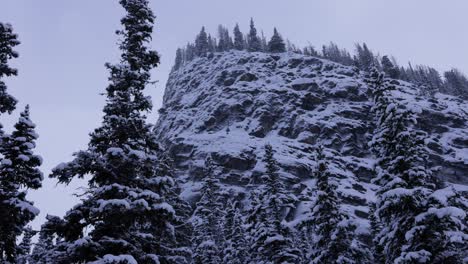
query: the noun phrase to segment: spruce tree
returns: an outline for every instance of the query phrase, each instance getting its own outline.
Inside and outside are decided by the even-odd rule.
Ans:
[[[4,77],[15,76],[17,75],[17,70],[9,66],[8,61],[11,59],[18,57],[18,53],[14,50],[14,47],[20,44],[17,35],[13,31],[13,27],[9,24],[5,24],[0,22],[0,113],[4,113],[6,112],[11,113],[15,108],[17,100],[7,92],[7,87],[3,79]]]
[[[383,252],[383,248],[380,244],[377,238],[382,228],[381,224],[378,219],[375,212],[376,207],[374,202],[373,204],[373,202],[369,204],[369,220],[368,218],[370,225],[370,233],[372,241],[372,259],[373,259],[375,263],[385,263],[385,258]]]
[[[145,88],[150,82],[150,71],[159,64],[159,57],[156,51],[150,50],[147,46],[150,40],[155,18],[147,0],[119,0],[126,13],[121,22],[124,28],[116,32],[121,38],[119,45],[121,52],[120,63],[106,65],[110,73],[110,83],[106,89],[107,103],[104,108],[103,124],[93,132],[87,150],[77,152],[73,161],[60,165],[53,169],[51,176],[63,183],[68,183],[75,177],[83,177],[89,174],[88,189],[81,202],[67,213],[64,220],[65,231],[62,237],[64,241],[60,245],[66,248],[66,254],[63,263],[88,262],[104,263],[111,260],[117,263],[135,262],[142,263],[179,263],[175,260],[182,258],[184,253],[174,246],[174,224],[176,220],[176,214],[166,195],[166,189],[172,188],[171,181],[158,175],[157,170],[159,148],[153,133],[151,125],[147,124],[145,114],[152,109],[150,98],[143,93]],[[85,228],[89,226],[94,228],[88,232]]]
[[[386,55],[382,57],[381,61],[382,69],[390,78],[397,79],[399,78],[399,68],[393,64],[389,58]]]
[[[250,29],[249,33],[247,37],[247,47],[248,51],[253,52],[261,51],[261,43],[260,39],[257,35],[257,31],[254,24],[253,18],[251,18],[250,25]]]
[[[197,35],[195,43],[195,55],[199,57],[203,57],[206,56],[209,51],[209,47],[208,36],[206,32],[205,31],[205,27],[202,27],[202,28],[199,34]]]
[[[365,246],[355,237],[354,231],[356,228],[355,224],[346,217],[340,210],[340,203],[336,189],[336,184],[331,181],[331,174],[329,170],[329,162],[321,145],[317,150],[317,166],[315,175],[316,179],[316,201],[311,211],[314,224],[315,236],[315,244],[311,263],[353,263],[357,264],[364,263],[369,263],[370,252],[367,251]]]
[[[263,255],[263,241],[267,234],[267,225],[266,216],[263,204],[264,196],[264,192],[261,190],[255,189],[251,191],[249,199],[251,203],[247,212],[246,225],[246,235],[248,247],[248,256],[246,262],[250,264],[260,263],[264,263],[265,259]]]
[[[466,213],[456,205],[464,203],[459,200],[454,204],[441,203],[431,197],[438,191],[431,170],[426,168],[427,160],[426,147],[424,141],[425,135],[413,129],[411,125],[416,121],[415,114],[399,105],[391,93],[395,87],[375,69],[371,72],[368,82],[374,96],[374,103],[373,110],[376,115],[376,129],[370,144],[377,157],[376,171],[378,176],[373,180],[378,186],[376,208],[376,216],[380,222],[381,229],[376,239],[382,249],[387,263],[449,263],[454,260],[458,261],[463,258],[462,248],[466,241]],[[433,245],[445,245],[440,248]]]
[[[268,43],[268,51],[274,53],[281,53],[286,51],[285,43],[284,42],[282,38],[279,34],[276,28],[274,28],[274,33],[272,37]]]
[[[16,241],[17,237],[22,234],[24,227],[39,214],[39,209],[33,206],[33,202],[26,199],[27,191],[24,189],[36,189],[40,188],[43,177],[41,172],[38,167],[42,164],[42,158],[34,154],[35,142],[38,137],[34,129],[35,125],[30,119],[29,106],[26,106],[25,110],[21,113],[18,122],[14,125],[15,129],[11,135],[4,137],[2,144],[1,153],[3,156],[0,167],[0,219],[10,219],[7,221],[0,221],[0,259],[4,262],[15,262],[17,254]]]
[[[233,31],[234,37],[234,42],[233,44],[235,49],[239,50],[243,50],[245,47],[245,42],[244,37],[242,33],[239,28],[239,26],[236,22],[236,26],[235,26]]]
[[[221,51],[227,51],[233,48],[233,42],[231,37],[230,37],[228,29],[221,25],[219,25],[218,28],[218,35],[219,39],[217,47],[217,51],[223,52]]]
[[[194,225],[193,248],[194,251],[193,258],[195,264],[214,264],[221,263],[222,255],[222,247],[224,239],[222,233],[220,220],[223,216],[222,209],[222,204],[220,201],[220,186],[215,174],[215,167],[210,156],[205,160],[205,167],[206,169],[201,190],[201,199],[197,202],[194,214]]]
[[[21,242],[18,246],[18,253],[17,264],[25,264],[29,263],[29,261],[32,245],[32,238],[36,235],[34,234],[38,233],[29,226],[24,229],[22,241]]]
[[[298,248],[296,248],[291,238],[291,234],[287,228],[283,225],[284,213],[288,207],[292,207],[295,198],[286,191],[279,177],[278,173],[279,169],[276,161],[274,158],[274,152],[271,145],[265,145],[265,152],[264,161],[266,168],[265,175],[262,177],[263,183],[259,197],[259,204],[253,205],[255,206],[249,217],[250,227],[251,248],[256,252],[251,263],[262,261],[268,263],[297,263],[301,261],[302,254]],[[258,216],[252,215],[257,213]]]
[[[183,50],[180,48],[179,47],[176,51],[176,55],[174,65],[172,69],[172,71],[179,69],[183,64],[184,63],[183,58]]]
[[[224,233],[225,243],[223,251],[223,263],[237,264],[241,264],[246,263],[246,256],[245,256],[247,248],[246,247],[245,234],[243,226],[243,221],[241,213],[238,207],[237,202],[231,200],[227,208],[223,223],[224,223],[223,228]]]
[[[66,247],[61,248],[57,247],[53,240],[57,238],[56,234],[64,231],[62,226],[63,222],[59,217],[51,215],[46,215],[46,221],[41,227],[39,234],[38,240],[35,244],[29,259],[30,264],[37,264],[60,263],[67,263],[66,260],[64,262],[64,257],[67,253],[66,251]],[[58,245],[61,241],[56,241]],[[62,243],[65,245],[67,243]]]

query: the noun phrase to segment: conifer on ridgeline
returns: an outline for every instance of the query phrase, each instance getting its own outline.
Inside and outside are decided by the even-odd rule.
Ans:
[[[257,52],[262,50],[261,45],[261,41],[257,34],[257,30],[255,27],[254,23],[253,18],[251,18],[250,23],[250,30],[247,36],[247,47],[248,51],[253,52]]]
[[[239,50],[243,50],[245,47],[245,42],[243,34],[240,30],[239,27],[239,26],[236,22],[236,26],[235,26],[233,31],[234,37],[234,41],[233,46],[234,44],[234,49]]]
[[[210,50],[210,44],[208,40],[208,36],[205,30],[205,27],[203,26],[200,32],[197,36],[195,42],[195,55],[199,57],[203,57],[207,55],[207,54]]]
[[[276,28],[274,28],[274,33],[272,37],[268,43],[268,51],[274,53],[278,53],[285,52],[286,50],[285,44],[282,38],[279,34]]]

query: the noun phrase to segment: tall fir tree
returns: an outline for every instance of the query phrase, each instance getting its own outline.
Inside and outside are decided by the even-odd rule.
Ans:
[[[253,18],[251,18],[250,25],[250,30],[248,35],[247,36],[247,47],[248,51],[253,52],[261,51],[261,43],[260,39],[257,34],[257,31],[254,24]]]
[[[66,248],[58,248],[54,240],[57,239],[57,233],[63,232],[63,223],[64,221],[57,216],[47,215],[45,223],[41,227],[38,239],[34,246],[30,256],[29,257],[29,264],[38,264],[61,263],[68,263],[62,259],[66,254]],[[60,244],[60,241],[57,241],[57,244]]]
[[[30,257],[32,245],[32,239],[35,235],[38,232],[34,230],[29,226],[23,229],[23,237],[20,244],[18,246],[18,253],[17,264],[26,264],[30,263],[29,259]]]
[[[1,153],[3,156],[0,166],[0,219],[9,219],[9,221],[0,221],[0,259],[4,262],[15,262],[17,254],[16,241],[18,236],[22,234],[24,227],[39,214],[39,209],[34,207],[34,203],[26,199],[27,191],[24,189],[37,189],[41,187],[43,176],[39,168],[42,162],[42,158],[34,154],[35,142],[38,137],[34,129],[35,125],[30,119],[29,106],[26,106],[25,110],[21,113],[18,121],[15,125],[15,129],[11,135],[5,136],[2,144]]]
[[[14,47],[20,44],[18,37],[13,31],[11,24],[0,23],[0,113],[4,113],[6,112],[11,113],[15,108],[17,100],[7,92],[7,87],[4,81],[4,77],[15,76],[17,75],[17,70],[11,67],[8,63],[10,59],[16,58],[20,55],[14,50]]]
[[[221,263],[222,257],[222,246],[224,242],[224,236],[222,235],[221,222],[222,216],[223,218],[222,204],[220,200],[220,190],[221,188],[215,174],[215,167],[210,156],[205,160],[205,167],[206,169],[201,190],[201,199],[197,202],[194,214],[194,228],[193,245],[192,247],[194,251],[193,258],[195,264],[214,264]]]
[[[281,53],[286,51],[285,43],[284,43],[283,39],[279,34],[276,28],[274,28],[274,33],[272,37],[268,43],[268,51],[274,53]]]
[[[218,29],[218,37],[219,39],[217,47],[217,51],[223,52],[221,51],[227,51],[233,48],[233,43],[232,39],[229,34],[229,30],[223,26],[219,24]]]
[[[174,65],[172,69],[173,71],[178,69],[182,66],[184,62],[184,58],[183,51],[181,48],[178,48],[176,51],[176,55]]]
[[[106,89],[107,103],[104,108],[103,124],[93,132],[87,150],[77,152],[73,161],[60,165],[53,169],[51,176],[63,183],[68,183],[75,177],[82,177],[89,175],[88,188],[81,202],[67,213],[64,220],[66,229],[61,246],[67,249],[62,263],[90,262],[99,263],[125,263],[129,262],[148,263],[175,263],[184,257],[184,250],[180,251],[172,242],[175,238],[174,229],[176,214],[163,189],[172,187],[170,180],[158,181],[162,178],[157,173],[158,156],[159,148],[153,133],[151,125],[147,124],[145,114],[152,109],[151,99],[142,92],[150,82],[150,71],[159,64],[159,56],[156,51],[150,50],[147,45],[151,39],[155,17],[147,0],[119,0],[126,13],[121,22],[124,28],[116,32],[121,38],[119,45],[121,52],[120,62],[116,64],[105,64],[110,72],[109,85]],[[89,232],[85,229],[89,226],[94,227]]]
[[[286,191],[278,175],[279,170],[272,146],[268,144],[265,147],[265,152],[264,161],[266,168],[265,174],[262,178],[263,184],[259,198],[259,204],[254,205],[253,210],[250,215],[250,234],[251,248],[257,251],[250,263],[300,263],[302,255],[301,251],[296,247],[291,238],[291,234],[287,228],[283,225],[284,213],[294,203],[295,198]],[[257,213],[258,216],[252,215]]]
[[[246,263],[245,253],[247,249],[246,247],[245,234],[243,226],[243,221],[242,216],[236,201],[229,201],[223,223],[223,229],[224,233],[225,243],[223,250],[223,263],[236,264],[241,264]]]
[[[392,62],[387,55],[386,55],[382,57],[381,61],[382,69],[390,78],[397,79],[400,77],[399,74],[399,67],[393,63]]]
[[[392,92],[395,88],[377,69],[373,69],[367,81],[374,95],[374,103],[373,110],[376,115],[376,129],[370,144],[377,158],[376,169],[377,175],[373,182],[379,185],[375,213],[381,226],[381,230],[377,236],[378,246],[382,248],[386,263],[453,263],[457,263],[463,259],[463,249],[467,239],[466,222],[466,213],[458,206],[464,202],[457,198],[451,203],[441,203],[431,197],[438,191],[432,171],[426,168],[427,160],[427,153],[423,134],[414,130],[411,125],[416,122],[415,114],[399,105],[393,97]],[[434,245],[444,245],[441,249]]]
[[[313,228],[315,232],[314,246],[311,263],[343,263],[352,264],[369,263],[370,253],[363,244],[359,242],[354,233],[356,226],[353,222],[348,219],[345,214],[340,211],[340,201],[336,189],[336,183],[332,182],[331,175],[329,168],[329,161],[322,146],[319,146],[317,150],[317,166],[315,174],[316,180],[316,198],[315,203],[311,210],[314,225]]]
[[[239,26],[236,22],[236,26],[235,26],[233,31],[234,37],[234,42],[233,44],[235,49],[238,50],[243,50],[245,47],[245,42],[244,37],[242,33],[239,28]]]

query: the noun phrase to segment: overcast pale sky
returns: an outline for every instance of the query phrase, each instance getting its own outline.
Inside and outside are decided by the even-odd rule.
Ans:
[[[393,54],[401,64],[406,64],[409,60],[414,63],[430,65],[442,71],[455,66],[468,74],[468,37],[466,33],[468,1],[464,0],[394,0],[390,1],[378,0],[238,0],[234,1],[212,0],[149,0],[157,17],[153,45],[162,54],[162,63],[152,76],[159,81],[154,87],[148,87],[148,93],[152,95],[156,109],[160,107],[166,79],[173,62],[176,48],[192,40],[203,24],[212,35],[220,23],[232,28],[238,21],[242,31],[247,32],[250,17],[254,17],[258,29],[265,31],[268,37],[275,25],[281,34],[300,46],[310,43],[317,47],[334,40],[339,46],[352,50],[355,42],[366,42],[370,48],[382,54]],[[11,117],[0,118],[7,130],[27,102],[31,105],[32,118],[40,135],[37,152],[44,157],[43,171],[47,176],[53,166],[71,159],[72,152],[86,148],[89,132],[99,125],[104,98],[99,95],[106,87],[108,74],[103,66],[105,62],[116,62],[118,54],[114,32],[118,27],[123,11],[116,0],[85,0],[75,1],[53,0],[0,0],[0,22],[11,22],[22,43],[17,49],[21,57],[12,63],[19,69],[19,76],[8,80],[9,90],[20,102],[18,111]],[[46,213],[62,215],[77,201],[72,195],[83,182],[77,181],[67,188],[46,178],[43,189],[29,193],[31,198],[41,210],[41,215],[33,224],[38,229]],[[157,117],[154,113],[149,121],[155,122]]]

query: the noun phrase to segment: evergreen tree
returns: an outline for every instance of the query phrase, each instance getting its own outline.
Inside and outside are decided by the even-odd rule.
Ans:
[[[460,71],[456,69],[451,70],[444,73],[445,81],[445,88],[448,93],[459,97],[464,99],[468,99],[468,80]]]
[[[217,51],[227,51],[233,48],[234,45],[232,39],[229,34],[229,30],[221,25],[219,25],[218,28],[218,35],[219,39],[217,47]]]
[[[339,49],[339,48],[335,43],[331,42],[330,43],[329,45],[324,45],[322,48],[322,56],[327,59],[346,65],[351,65],[353,64],[353,60],[349,52],[344,49]]]
[[[340,203],[336,189],[336,185],[331,180],[331,175],[329,169],[329,163],[322,146],[317,149],[317,160],[318,166],[316,170],[315,176],[317,180],[316,185],[316,200],[312,210],[312,216],[316,238],[311,263],[368,263],[370,254],[366,249],[366,247],[355,238],[354,231],[357,227],[341,212],[339,207]]]
[[[206,56],[209,51],[209,47],[208,36],[206,32],[205,31],[205,27],[202,27],[202,28],[199,34],[197,35],[195,43],[195,55],[199,57],[203,57]]]
[[[235,25],[233,33],[234,35],[234,42],[233,44],[235,49],[239,50],[243,50],[245,47],[245,41],[242,33],[239,28],[239,26],[236,22],[236,27]]]
[[[370,71],[373,67],[377,67],[379,66],[379,62],[376,58],[372,52],[367,46],[364,42],[362,46],[360,44],[356,44],[356,50],[357,54],[355,59],[355,63],[358,68],[365,71]]]
[[[248,48],[247,46],[248,51],[253,52],[261,51],[261,43],[260,39],[257,35],[257,31],[254,24],[253,18],[251,18],[250,25],[250,29],[249,33],[247,37],[247,42]]]
[[[4,113],[6,112],[11,113],[15,108],[17,100],[7,92],[7,87],[3,79],[4,77],[15,76],[17,75],[17,70],[9,66],[8,63],[9,60],[18,57],[18,53],[12,49],[16,46],[20,44],[17,36],[13,31],[11,24],[5,24],[0,22],[0,113]]]
[[[375,203],[370,203],[369,206],[369,215],[370,229],[370,233],[372,240],[372,257],[375,263],[385,263],[385,257],[384,259],[383,249],[379,242],[377,238],[382,229],[382,227],[375,213]]]
[[[174,65],[172,71],[179,69],[183,64],[184,63],[183,58],[183,50],[180,48],[179,47],[176,51],[176,55]]]
[[[263,246],[263,241],[267,234],[267,225],[266,216],[263,204],[264,196],[264,192],[255,188],[250,194],[249,201],[250,199],[250,205],[249,209],[247,213],[246,226],[247,239],[248,247],[248,257],[246,263],[254,264],[259,263],[264,263],[264,257],[262,254],[264,249]]]
[[[268,43],[268,51],[274,53],[279,53],[284,52],[286,51],[285,44],[282,38],[279,34],[276,28],[274,28],[274,33],[272,37]]]
[[[424,135],[412,129],[411,124],[415,122],[415,115],[398,104],[393,98],[391,92],[395,87],[389,83],[379,71],[375,69],[371,72],[368,82],[374,95],[374,103],[373,110],[377,117],[377,126],[370,144],[377,157],[377,176],[373,181],[380,186],[377,192],[376,215],[382,228],[376,238],[388,263],[450,263],[453,259],[462,260],[462,254],[460,250],[466,239],[466,215],[460,208],[447,204],[436,203],[431,197],[436,191],[433,173],[425,167],[427,163],[427,155],[424,140]],[[439,251],[434,245],[445,245]],[[430,229],[437,227],[437,232]]]
[[[16,261],[17,252],[16,247],[16,239],[22,233],[25,226],[39,214],[39,209],[33,206],[33,202],[26,199],[27,192],[23,189],[40,189],[43,178],[42,174],[38,168],[41,164],[42,160],[40,156],[34,154],[35,140],[39,137],[34,130],[35,124],[30,120],[29,105],[25,109],[20,115],[19,121],[15,125],[15,129],[12,134],[4,138],[2,144],[1,153],[3,156],[0,166],[0,219],[8,219],[8,221],[0,221],[0,260],[7,263]]]
[[[145,114],[152,109],[150,98],[143,93],[146,85],[150,83],[150,71],[160,63],[158,53],[148,49],[147,44],[150,40],[155,18],[147,0],[119,0],[127,13],[121,21],[123,29],[116,32],[122,38],[119,47],[122,53],[120,62],[114,65],[106,64],[110,72],[109,85],[106,89],[107,103],[104,108],[103,124],[93,132],[87,150],[74,153],[75,159],[71,162],[59,165],[53,171],[51,176],[63,183],[68,183],[75,177],[83,177],[89,175],[88,189],[81,203],[76,206],[67,213],[64,220],[64,233],[60,235],[64,242],[59,244],[67,249],[63,263],[91,262],[102,263],[110,262],[121,263],[131,262],[146,263],[178,263],[175,259],[183,259],[184,251],[174,246],[174,224],[176,220],[176,214],[164,190],[172,188],[170,180],[164,180],[157,174],[158,154],[159,148],[151,126],[147,124]],[[85,229],[89,226],[94,227],[89,232]]]
[[[264,183],[260,196],[260,204],[255,205],[249,219],[251,223],[250,231],[251,243],[251,248],[258,252],[253,257],[250,263],[299,263],[302,255],[299,249],[295,247],[288,231],[282,224],[285,209],[292,206],[292,204],[295,200],[285,189],[279,178],[277,161],[274,158],[274,152],[271,145],[265,145],[265,155],[264,160],[266,168],[266,172],[262,179]],[[253,213],[258,214],[258,216],[252,216]]]
[[[62,226],[63,222],[58,216],[46,215],[46,221],[41,227],[38,240],[33,249],[29,259],[30,264],[37,264],[60,263],[68,263],[65,261],[63,261],[63,257],[67,254],[66,249],[62,248],[58,248],[54,243],[55,236],[58,232],[62,232]]]
[[[194,233],[193,242],[194,256],[193,254],[194,263],[199,264],[214,264],[221,263],[222,256],[221,247],[223,243],[223,239],[220,219],[223,217],[222,208],[222,204],[220,201],[220,186],[215,174],[215,168],[213,163],[211,157],[208,157],[205,162],[206,171],[201,190],[201,197],[197,204],[194,214]]]
[[[208,52],[212,53],[216,51],[217,47],[216,40],[214,37],[213,39],[209,33],[208,36]]]
[[[223,252],[223,263],[236,264],[241,264],[246,263],[245,252],[247,250],[246,246],[245,235],[244,231],[243,226],[242,216],[236,202],[232,200],[228,205],[224,221],[224,228],[223,226],[225,240],[225,244]]]
[[[17,264],[27,264],[29,260],[31,249],[32,244],[31,243],[33,238],[37,232],[32,229],[32,228],[28,226],[24,229],[23,236],[21,243],[18,246],[18,253]]]
[[[399,68],[393,64],[389,58],[386,55],[382,57],[381,61],[382,69],[390,78],[397,79],[399,78]]]

